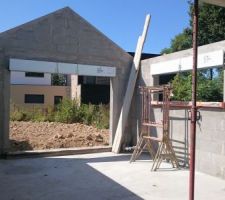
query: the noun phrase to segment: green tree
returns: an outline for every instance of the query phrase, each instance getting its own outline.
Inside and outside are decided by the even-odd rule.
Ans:
[[[225,8],[207,4],[202,4],[202,6],[200,6],[199,19],[199,36],[198,41],[200,46],[203,45],[209,44],[211,43],[220,41],[225,39]],[[191,9],[192,11],[193,7],[191,4]],[[191,25],[192,23],[192,17],[190,23]]]
[[[177,35],[176,35],[174,39],[172,39],[171,43],[171,47],[167,48],[164,48],[161,52],[161,54],[166,54],[175,52],[191,48],[192,44],[192,30],[189,28],[187,28],[183,30],[183,32]]]
[[[212,5],[203,3],[204,4],[200,5],[199,12],[199,33],[198,42],[199,46],[209,44],[211,43],[220,41],[225,40],[225,8]],[[178,51],[187,49],[192,47],[192,30],[193,16],[193,2],[192,4],[190,0],[189,3],[189,16],[190,18],[189,23],[189,27],[185,28],[182,33],[179,34],[175,36],[175,38],[171,40],[171,44],[169,48],[166,48],[161,51],[162,55],[164,53],[170,53]]]
[[[223,74],[222,72],[217,76],[211,80],[203,73],[202,72],[198,72],[198,79],[197,96],[197,100],[200,101],[222,101],[223,99],[223,87],[220,86],[223,85],[223,80],[222,78]],[[192,78],[190,73],[180,73],[175,76],[175,77],[172,82],[173,90],[173,100],[190,101],[191,99],[191,88]]]
[[[200,6],[199,17],[199,29],[198,42],[199,46],[223,40],[225,40],[225,8],[207,4],[203,4]],[[209,69],[207,70],[202,70],[198,72],[198,81],[197,96],[198,100],[203,101],[222,101],[223,97],[222,98],[223,79],[222,70],[216,69]],[[192,24],[193,20],[192,16],[193,10],[193,2],[189,1],[190,8],[189,9],[189,14],[190,18],[189,23],[189,27],[185,28],[182,33],[176,35],[174,39],[171,40],[171,44],[169,48],[163,49],[161,53],[165,54],[187,49],[192,47]],[[179,74],[175,77],[173,81],[174,93],[174,99],[179,100],[191,100],[191,73],[186,73],[184,74]]]
[[[52,85],[59,86],[66,86],[67,82],[66,76],[62,74],[52,74]]]

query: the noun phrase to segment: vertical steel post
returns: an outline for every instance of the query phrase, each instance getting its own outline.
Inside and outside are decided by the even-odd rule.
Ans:
[[[193,26],[193,61],[192,80],[192,98],[191,117],[191,125],[190,130],[191,128],[190,143],[190,167],[189,186],[189,200],[194,200],[195,177],[195,157],[196,137],[196,116],[197,110],[196,103],[196,99],[197,79],[197,70],[198,50],[198,18],[199,4],[198,0],[194,0],[194,7]]]

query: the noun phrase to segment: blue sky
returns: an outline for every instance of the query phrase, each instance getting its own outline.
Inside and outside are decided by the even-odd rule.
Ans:
[[[138,36],[141,34],[146,14],[150,13],[152,17],[148,37],[145,45],[144,52],[151,53],[159,53],[164,48],[169,46],[171,39],[189,25],[188,6],[187,0],[1,0],[0,5],[1,9],[0,16],[0,32],[4,31],[54,11],[63,7],[68,6],[96,27],[121,47],[127,51],[135,51]]]

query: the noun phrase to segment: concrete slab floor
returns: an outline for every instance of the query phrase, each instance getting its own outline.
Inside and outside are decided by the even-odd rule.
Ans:
[[[78,200],[139,200],[143,199],[150,200],[181,200],[188,199],[188,178],[189,172],[185,170],[171,170],[171,166],[164,162],[163,169],[154,173],[150,171],[151,165],[151,161],[144,158],[143,159],[131,164],[128,162],[130,155],[123,154],[117,155],[110,153],[99,153],[93,154],[42,158],[9,160],[0,160],[0,200],[69,200],[73,199]],[[196,200],[209,200],[213,199],[220,200],[225,200],[225,180],[217,178],[201,173],[197,172],[196,177]]]

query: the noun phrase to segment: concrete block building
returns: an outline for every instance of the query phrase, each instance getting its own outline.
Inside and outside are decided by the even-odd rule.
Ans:
[[[213,106],[198,106],[199,116],[199,120],[197,121],[196,140],[196,169],[205,173],[225,179],[225,111],[224,107],[225,97],[225,79],[224,77],[223,90],[224,97],[222,102],[209,103]],[[183,71],[191,71],[192,67],[192,63],[193,53],[192,49],[182,51],[164,55],[142,61],[137,85],[142,86],[149,86],[160,85],[160,81],[164,79],[164,84],[166,83],[164,78]],[[170,107],[170,137],[172,141],[174,149],[181,164],[188,165],[189,163],[189,152],[190,130],[190,108],[186,107]],[[218,42],[198,47],[198,69],[221,68],[224,72],[225,50],[225,41]],[[140,92],[136,90],[132,106],[132,119],[130,125],[134,135],[140,128],[141,110]],[[162,108],[155,106],[151,111],[151,117],[157,121],[162,120]],[[154,128],[150,131],[154,134],[159,135],[162,130]]]
[[[57,104],[64,97],[73,98],[84,98],[86,104],[90,99],[94,99],[94,103],[99,103],[99,98],[95,99],[96,96],[101,98],[104,102],[110,104],[110,140],[112,144],[118,121],[129,76],[130,69],[133,61],[133,54],[127,53],[121,48],[84,19],[68,7],[67,7],[54,12],[4,32],[0,34],[0,67],[1,71],[0,76],[0,87],[3,94],[0,98],[1,109],[0,116],[0,128],[3,134],[0,134],[0,152],[6,152],[8,148],[9,118],[9,110],[10,102],[24,106],[42,105],[44,106]],[[52,81],[52,74],[63,74],[66,78],[65,85],[59,86],[53,86]],[[142,58],[152,57],[157,55],[149,54]],[[128,125],[125,132],[131,132]],[[127,138],[129,144],[131,138]]]
[[[132,56],[127,53],[76,13],[67,7],[45,16],[39,18],[27,23],[7,31],[0,34],[0,47],[7,54],[8,58],[14,59],[38,61],[45,62],[58,61],[54,63],[73,63],[80,64],[84,72],[78,75],[71,72],[66,73],[66,83],[61,86],[53,85],[52,80],[52,74],[60,72],[56,70],[51,73],[47,70],[38,71],[39,65],[32,65],[32,62],[28,64],[32,70],[15,70],[11,69],[10,79],[11,87],[11,91],[10,96],[13,103],[25,106],[34,105],[44,105],[44,106],[57,104],[59,100],[66,97],[74,99],[83,97],[84,102],[87,103],[90,99],[86,98],[93,89],[90,85],[95,85],[95,92],[99,95],[105,93],[102,98],[103,103],[109,103],[110,99],[110,76],[104,76],[104,73],[95,74],[94,69],[89,72],[86,65],[96,68],[104,66],[107,67],[113,67],[117,74],[127,73],[128,67],[132,60]],[[101,96],[100,101],[97,98],[96,102],[101,104]],[[120,71],[118,65],[122,67]],[[91,96],[94,96],[92,92]],[[60,73],[65,73],[65,71]]]
[[[72,98],[76,96],[77,92],[78,76],[95,77],[107,77],[109,83],[110,105],[110,125],[111,141],[113,141],[115,131],[121,108],[133,57],[126,52],[89,23],[68,7],[67,7],[39,18],[0,34],[0,86],[2,95],[0,97],[0,133],[0,153],[7,152],[8,146],[9,121],[10,75],[12,83],[17,83],[11,87],[11,96],[15,98],[22,103],[25,101],[32,102],[35,97],[37,101],[43,102],[43,95],[45,95],[44,100],[54,103],[55,97],[59,96],[68,95],[70,87],[70,94]],[[67,86],[59,89],[51,86],[51,92],[47,92],[48,89],[42,89],[50,87],[50,74],[55,73],[63,74],[71,77],[67,82]],[[44,73],[44,77],[25,77],[27,72],[34,73]],[[32,86],[32,90],[25,80],[30,81],[34,84],[38,83],[38,85]],[[43,81],[35,82],[38,79]],[[84,82],[90,80],[83,80]]]
[[[24,96],[24,94],[33,95],[41,95],[45,94],[44,87],[51,87],[52,93],[49,98],[47,93],[45,98],[54,103],[55,96],[61,96],[70,94],[73,99],[79,93],[77,86],[79,83],[79,76],[86,77],[107,77],[110,83],[110,143],[112,144],[114,138],[132,64],[133,57],[127,53],[85,20],[69,8],[65,8],[5,32],[0,34],[0,89],[1,93],[0,98],[0,155],[7,153],[9,144],[9,122],[10,76],[11,73],[11,83],[17,83],[11,87],[11,92],[17,93],[20,89],[15,88],[21,85],[25,88],[23,92],[19,92],[18,97],[23,94],[18,101],[32,101],[32,96]],[[224,108],[220,107],[214,108],[201,108],[201,117],[198,122],[197,131],[197,154],[196,163],[198,170],[220,177],[225,178],[225,115]],[[191,70],[192,60],[192,49],[148,59],[141,62],[141,68],[136,86],[143,85],[152,86],[160,84],[160,77],[169,74],[175,74],[180,71],[186,71]],[[170,115],[170,128],[171,138],[180,151],[179,158],[183,160],[184,164],[188,164],[189,126],[188,108],[180,110],[172,109]],[[138,90],[135,90],[128,119],[125,129],[122,148],[128,146],[135,145],[140,128],[140,102]],[[199,68],[222,67],[224,70],[224,61],[225,41],[215,43],[199,47]],[[57,92],[61,91],[61,93],[56,93],[50,83],[50,75],[55,73],[64,74],[71,77],[67,82],[68,89],[57,90]],[[29,86],[24,80],[26,73],[28,73],[27,80],[31,81],[36,84],[34,77],[28,77],[34,73],[42,73],[42,85],[34,86],[32,94],[27,93]],[[152,112],[154,118],[159,120],[163,117],[161,108],[155,108]],[[83,78],[83,82],[90,82],[94,83],[98,82],[96,78]],[[43,96],[35,96],[38,100],[43,102]],[[153,130],[157,135],[159,130]]]
[[[60,86],[52,85],[51,74],[47,73],[25,72],[13,72],[12,70],[10,80],[11,86],[11,90],[10,99],[12,104],[18,106],[24,107],[33,106],[52,106],[58,104],[62,99],[66,97],[70,98],[70,86],[64,85],[66,86]]]

